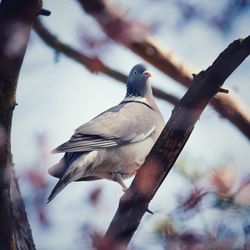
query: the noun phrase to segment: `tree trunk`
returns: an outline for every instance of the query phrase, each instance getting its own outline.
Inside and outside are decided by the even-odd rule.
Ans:
[[[37,0],[2,0],[0,6],[0,205],[0,249],[4,250],[13,249],[31,250],[35,248],[25,210],[15,174],[12,161],[11,148],[11,130],[12,116],[16,103],[16,90],[18,78],[33,22],[39,13],[41,8],[42,2]]]

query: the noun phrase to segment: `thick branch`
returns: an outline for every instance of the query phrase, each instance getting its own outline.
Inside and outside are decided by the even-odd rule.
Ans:
[[[192,82],[192,77],[191,73],[193,73],[192,69],[179,60],[176,60],[173,53],[167,53],[159,47],[155,41],[148,36],[143,35],[142,25],[138,24],[138,22],[133,22],[125,19],[123,14],[108,1],[102,0],[94,0],[90,1],[86,0],[78,0],[81,5],[87,13],[91,14],[110,38],[119,43],[122,44],[172,78],[188,88]],[[240,100],[234,92],[221,99],[221,95],[215,96],[216,100],[212,100],[211,103],[215,110],[223,117],[229,120],[233,124],[250,140],[250,111]],[[226,105],[226,103],[230,103],[231,111]],[[234,91],[231,89],[230,93]]]
[[[29,225],[15,175],[12,162],[10,138],[11,132],[12,113],[16,104],[16,91],[18,76],[24,56],[31,29],[32,23],[38,14],[41,7],[41,1],[37,0],[2,0],[0,4],[0,128],[2,135],[0,143],[0,231],[0,249],[31,249],[35,249]]]
[[[111,68],[104,63],[98,58],[93,58],[89,56],[85,55],[81,52],[62,42],[54,35],[42,24],[40,20],[36,20],[34,24],[34,29],[43,41],[49,46],[56,50],[56,51],[61,53],[76,61],[86,67],[89,71],[94,72],[100,72],[121,82],[125,84],[127,80],[127,76],[118,71]],[[154,96],[169,102],[175,105],[178,101],[178,98],[159,89],[155,87],[153,89]]]
[[[223,52],[219,56],[212,65],[205,71],[201,71],[198,75],[194,77],[192,85],[180,101],[174,108],[173,113],[156,143],[147,157],[145,162],[136,175],[130,187],[120,201],[118,209],[114,217],[106,234],[107,241],[115,242],[117,241],[125,245],[127,245],[135,232],[147,208],[149,203],[154,196],[163,181],[171,169],[177,158],[181,152],[191,133],[195,124],[211,98],[218,92],[221,86],[228,77],[242,62],[250,53],[250,36],[243,40],[236,40]]]

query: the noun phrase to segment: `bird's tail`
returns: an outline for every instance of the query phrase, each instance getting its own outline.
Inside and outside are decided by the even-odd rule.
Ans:
[[[69,171],[69,172],[64,174],[57,183],[53,189],[51,193],[48,198],[47,203],[48,203],[61,191],[70,183],[77,180],[78,179],[77,172],[78,171],[74,171],[74,169],[73,167],[72,169],[73,171]],[[75,169],[76,170],[77,170],[77,168]]]
[[[90,166],[92,165],[93,159],[89,160],[87,158],[88,154],[83,154],[71,155],[65,154],[65,155],[61,161],[50,170],[50,173],[54,176],[60,178],[60,179],[55,186],[52,191],[48,198],[47,203],[48,203],[61,191],[70,183],[79,180],[84,180],[84,179],[89,177],[91,171],[87,171],[92,169]]]
[[[47,204],[61,191],[63,190],[61,189],[65,189],[63,188],[69,183],[65,183],[60,179],[55,186],[49,196],[47,200]]]

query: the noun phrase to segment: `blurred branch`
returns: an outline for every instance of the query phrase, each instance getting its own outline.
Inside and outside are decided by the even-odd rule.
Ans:
[[[45,27],[40,20],[37,19],[34,24],[33,28],[40,37],[46,44],[54,49],[58,52],[62,53],[72,59],[76,61],[84,66],[91,72],[100,72],[117,80],[125,84],[127,80],[127,76],[120,72],[111,68],[103,63],[99,58],[93,58],[89,56],[85,55],[81,52],[62,42]],[[159,89],[153,86],[153,92],[155,96],[166,101],[171,103],[175,105],[179,100],[178,98]]]
[[[13,167],[11,151],[11,142],[10,138],[11,134],[12,115],[16,104],[16,95],[17,81],[29,38],[32,23],[37,16],[41,8],[42,1],[36,0],[2,0],[0,3],[0,128],[1,132],[0,145],[0,220],[0,249],[8,250],[35,249],[30,227],[28,222],[18,184]]]
[[[214,62],[206,71],[202,71],[194,77],[192,85],[180,101],[175,107],[169,120],[151,151],[147,157],[145,162],[139,170],[131,185],[124,195],[120,200],[119,206],[104,238],[112,244],[114,242],[119,242],[125,246],[127,246],[139,225],[142,218],[148,207],[149,203],[152,199],[174,164],[191,134],[196,122],[212,97],[217,93],[224,82],[230,75],[244,60],[250,53],[250,36],[243,40],[237,40],[230,44],[218,57]]]
[[[107,66],[98,58],[93,58],[86,55],[77,50],[62,42],[46,28],[45,27],[42,23],[40,19],[37,19],[34,24],[33,27],[36,32],[45,43],[51,47],[55,49],[56,52],[62,53],[72,59],[76,61],[86,67],[89,71],[93,73],[102,72],[102,73],[114,78],[115,79],[122,82],[126,82],[127,78],[125,75],[117,71],[112,69]]]
[[[176,60],[173,53],[167,53],[157,45],[157,43],[150,37],[145,35],[142,29],[142,25],[135,21],[130,21],[125,19],[123,14],[108,1],[102,0],[94,0],[90,1],[86,0],[78,0],[81,5],[88,14],[92,15],[109,37],[118,43],[122,44],[166,74],[178,82],[187,87],[190,87],[193,79],[191,74],[193,69],[189,67],[183,62]],[[212,105],[217,112],[223,117],[228,119],[232,123],[250,140],[250,109],[245,105],[243,103],[231,89],[230,94],[226,96],[217,95],[211,102]],[[230,102],[230,107],[225,106]]]
[[[111,2],[103,0],[95,0],[91,1],[85,0],[78,0],[81,5],[86,12],[94,17],[108,36],[115,41],[124,45],[140,56],[160,70],[165,73],[178,82],[182,83],[185,86],[190,86],[192,80],[192,76],[190,68],[186,65],[179,63],[172,53],[168,53],[167,56],[165,51],[161,50],[154,40],[144,34],[143,25],[135,21],[130,21],[125,19],[123,14],[118,8],[114,8],[114,6]]]

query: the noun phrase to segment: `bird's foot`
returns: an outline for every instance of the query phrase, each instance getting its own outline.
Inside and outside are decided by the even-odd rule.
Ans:
[[[124,192],[126,192],[127,188],[128,189],[124,182],[122,178],[122,174],[118,172],[114,172],[112,173],[113,177],[112,179],[114,179],[112,180],[118,183],[122,186]]]

